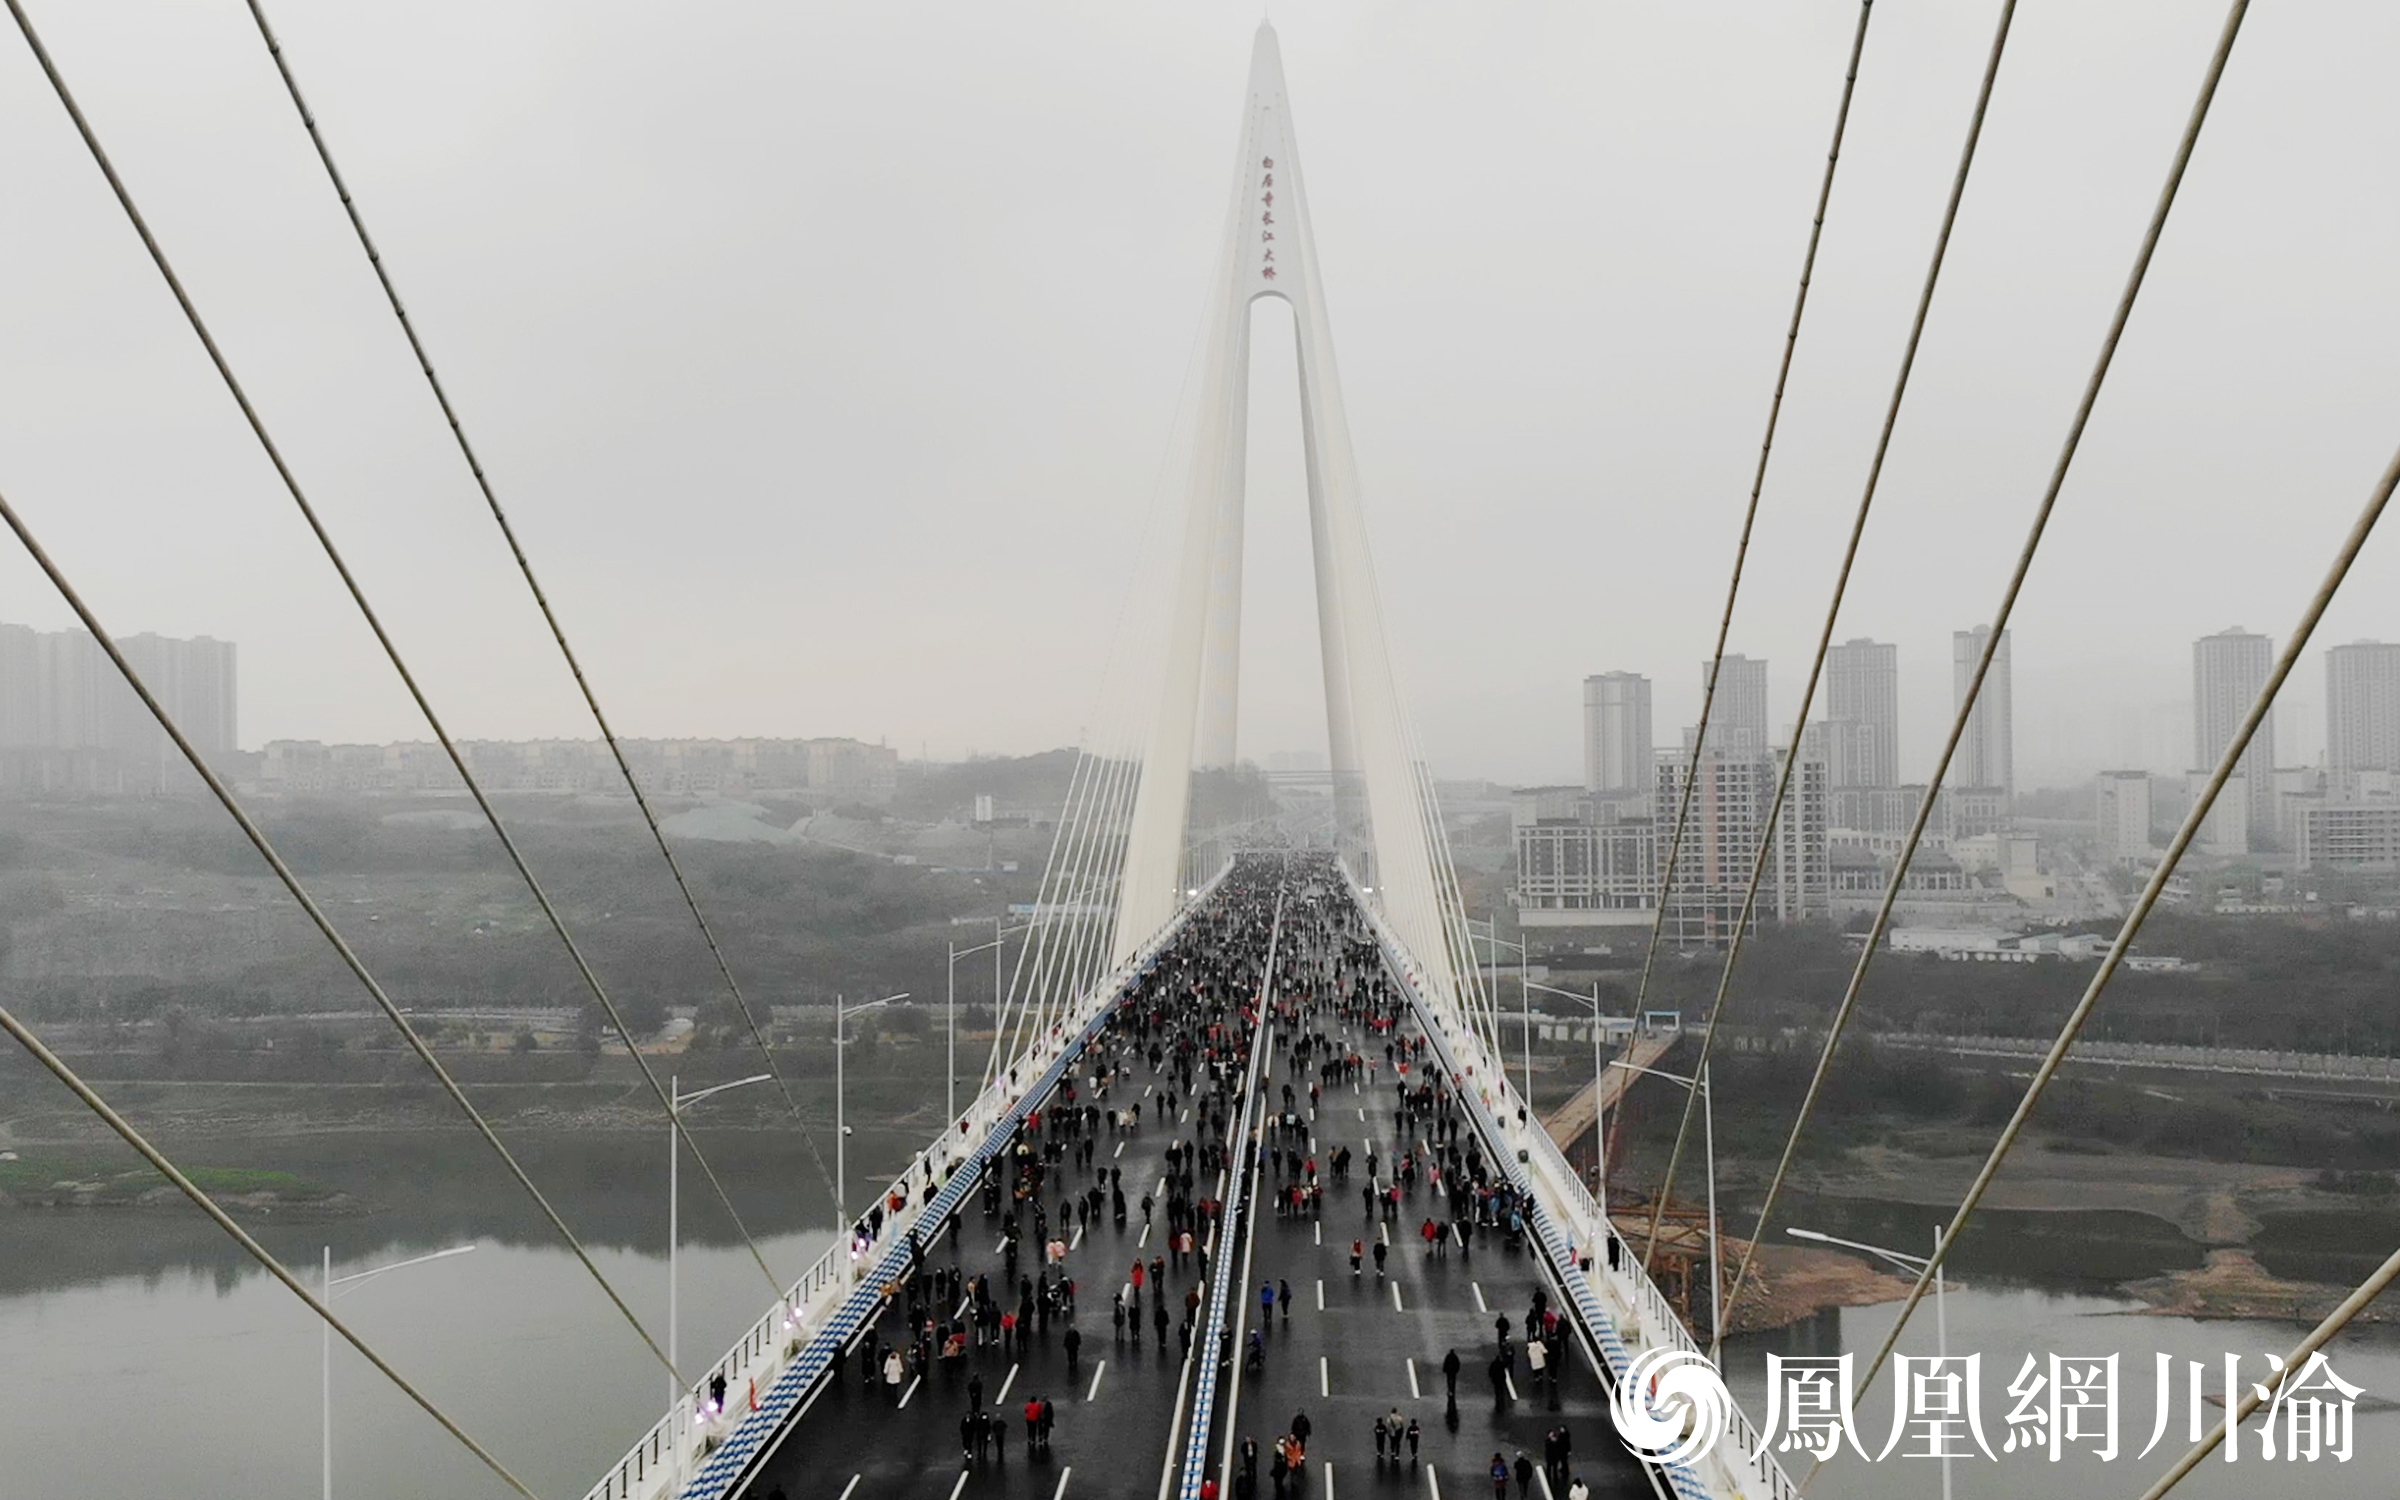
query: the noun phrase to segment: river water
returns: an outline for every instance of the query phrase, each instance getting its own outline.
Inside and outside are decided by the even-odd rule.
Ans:
[[[157,1496],[196,1500],[310,1496],[319,1490],[319,1329],[314,1317],[193,1212],[22,1210],[0,1215],[0,1499]],[[356,1329],[542,1495],[572,1499],[655,1419],[667,1400],[667,1377],[476,1142],[448,1133],[207,1142],[178,1150],[195,1164],[284,1168],[348,1189],[375,1206],[358,1216],[253,1226],[279,1257],[312,1273],[329,1242],[337,1275],[470,1241],[477,1251],[373,1280],[337,1304]],[[1958,1500],[2062,1500],[2137,1494],[2184,1444],[2183,1394],[2157,1452],[2134,1459],[2151,1432],[2153,1350],[2219,1367],[2226,1352],[2242,1353],[2252,1378],[2299,1334],[2290,1326],[2134,1316],[2106,1282],[2200,1259],[2198,1249],[2135,1215],[2009,1216],[1963,1242],[1947,1309],[1952,1353],[1982,1353],[1985,1428],[1996,1450],[2006,1435],[2007,1385],[2025,1354],[2122,1355],[2124,1453],[2108,1465],[2085,1456],[1959,1460],[1953,1474]],[[511,1141],[614,1284],[663,1340],[665,1327],[664,1141],[611,1133]],[[334,1493],[359,1500],[500,1496],[508,1492],[353,1353],[334,1345]],[[731,1132],[702,1139],[778,1278],[792,1280],[831,1238],[831,1200],[807,1152],[787,1137]],[[731,1344],[769,1302],[768,1284],[686,1162],[680,1354],[695,1366]],[[2203,1500],[2269,1495],[2382,1500],[2400,1492],[2400,1414],[2363,1415],[2348,1466],[2212,1462],[2179,1492]],[[1727,1345],[1728,1376],[1746,1412],[1764,1419],[1766,1355],[1871,1354],[1897,1313],[1888,1306],[1828,1312],[1792,1329]],[[1871,1500],[1938,1496],[1939,1464],[1896,1456],[1878,1463],[1842,1459],[1811,1493]],[[1826,1201],[1794,1208],[1826,1231],[1908,1248],[1931,1233],[1929,1210]],[[2373,1329],[2336,1345],[2335,1369],[2379,1396],[2400,1395],[2400,1334]],[[916,1137],[862,1131],[851,1140],[850,1196],[860,1201],[909,1157]],[[1858,1418],[1871,1452],[1890,1428],[1888,1376]],[[1931,1307],[1912,1322],[1902,1352],[1933,1352]],[[2357,1250],[2332,1242],[2318,1253],[2355,1257]]]

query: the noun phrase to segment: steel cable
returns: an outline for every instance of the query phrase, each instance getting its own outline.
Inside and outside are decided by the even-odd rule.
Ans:
[[[666,1092],[640,1054],[630,1030],[460,752],[300,484],[130,194],[18,0],[6,0],[59,99],[249,427],[390,663],[579,971],[583,981],[608,1015],[672,1124],[691,1149],[776,1296],[783,1291],[740,1218],[720,1180],[682,1124]]]
[[[119,647],[4,495],[0,495],[0,517],[92,636],[157,723],[349,969],[528,1194],[632,1328],[680,1385],[681,1375],[559,1215],[365,965],[224,782],[208,764],[123,655]]]
[[[1782,769],[1765,824],[1739,921],[1735,926],[1693,1075],[1705,1068],[1753,913],[1763,871],[1801,754],[1800,743],[1832,643],[1840,611],[1897,424],[1969,178],[2010,31],[2017,0],[2002,0],[1986,65],[1903,352],[1795,722],[1794,743]],[[1759,1226],[1711,1325],[1724,1326],[1748,1272],[1783,1174],[1780,1167],[1759,1215]],[[1687,1135],[1696,1089],[1690,1095],[1657,1199],[1663,1209]],[[1812,1098],[1833,1055],[1826,1052],[1809,1090]],[[1654,1216],[1649,1243],[1656,1245],[1659,1225]]]
[[[2139,1500],[2160,1500],[2223,1442],[2229,1431],[2235,1430],[2316,1352],[2400,1277],[2400,1250],[2394,1252],[2286,1356],[2282,1368],[2260,1385],[2254,1386],[2229,1408],[2225,1422],[2217,1425],[2141,1496]]]
[[[1690,758],[1659,886],[1659,905],[1647,945],[1634,999],[1637,1015],[1646,1001],[1690,814],[1701,753],[1712,718],[1715,694],[1794,356],[1835,177],[1874,0],[1862,0],[1792,312],[1772,394],[1766,426],[1740,532]]]
[[[2104,959],[2040,1064],[1901,1309],[1898,1318],[1855,1388],[1854,1400],[1865,1394],[2014,1144],[2048,1084],[2058,1070],[2177,867],[2274,704],[2278,694],[2400,484],[2400,452],[2395,452],[2236,732],[2120,928]],[[2236,0],[2237,11],[2248,0]]]
[[[530,1500],[539,1498],[498,1459],[454,1422],[331,1311],[329,1299],[321,1300],[134,1127],[6,1007],[0,1005],[0,1024],[42,1065],[273,1276],[301,1299],[309,1309],[514,1491]]]
[[[350,188],[338,168],[278,40],[258,0],[246,0],[249,11],[382,290],[399,323],[414,358],[470,472],[573,677],[703,937],[716,966],[769,1070],[821,1177],[831,1193],[833,1180],[812,1134],[807,1130],[798,1104],[747,999],[733,975],[712,926],[703,915],[682,868],[665,839],[660,824],[612,729],[518,538],[513,527],[410,318],[383,259],[368,230]],[[649,1083],[666,1105],[666,1095],[652,1076]],[[713,1171],[708,1172],[713,1187],[717,1185]],[[617,1020],[613,1006],[609,1007],[612,1020]],[[19,0],[8,0],[14,10]]]
[[[1731,626],[1808,297],[1874,2],[1862,0],[1796,293],[1753,480],[1746,507],[1687,767],[1678,799],[1678,809],[1658,890],[1658,905],[1635,992],[1633,1010],[1637,1016],[1643,1011],[1673,893]],[[1663,1186],[1656,1199],[1643,1265],[1646,1274],[1650,1268],[1666,1197]],[[1677,1138],[1675,1157],[1679,1157],[1692,1113],[1688,1098]]]

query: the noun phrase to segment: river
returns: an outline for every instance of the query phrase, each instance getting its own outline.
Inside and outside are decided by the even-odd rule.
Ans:
[[[319,1489],[319,1329],[314,1317],[193,1212],[163,1210],[20,1210],[0,1215],[0,1499],[163,1495],[192,1500],[311,1496]],[[575,1497],[657,1417],[668,1396],[666,1376],[476,1142],[458,1133],[217,1140],[178,1149],[192,1163],[288,1169],[357,1194],[371,1211],[310,1222],[260,1221],[253,1229],[275,1254],[311,1274],[330,1243],[337,1275],[467,1242],[477,1250],[364,1283],[337,1304],[358,1331],[545,1497]],[[2153,1221],[2126,1215],[2045,1215],[1968,1237],[1947,1305],[1952,1353],[1982,1353],[1986,1431],[1996,1449],[2006,1435],[2007,1386],[2024,1354],[2123,1354],[2125,1453],[2112,1463],[2020,1455],[1957,1462],[1958,1500],[2063,1500],[2137,1494],[2183,1444],[2183,1407],[2149,1459],[2134,1459],[2151,1431],[2151,1352],[2209,1361],[2240,1351],[2253,1378],[2298,1332],[2282,1325],[2129,1316],[2107,1281],[2198,1261],[2199,1251]],[[511,1137],[524,1162],[645,1322],[665,1338],[664,1139],[608,1134]],[[501,1496],[507,1491],[338,1341],[333,1355],[334,1492],[351,1500]],[[829,1240],[834,1213],[816,1166],[789,1136],[732,1132],[701,1137],[778,1278],[793,1279]],[[680,1354],[696,1367],[731,1343],[769,1302],[768,1284],[686,1163]],[[2363,1415],[2351,1464],[2268,1469],[2249,1449],[2238,1467],[2213,1462],[2180,1492],[2204,1500],[2274,1494],[2356,1500],[2391,1496],[2400,1415]],[[1728,1344],[1727,1373],[1746,1411],[1763,1420],[1766,1354],[1871,1353],[1897,1312],[1888,1306],[1828,1312],[1792,1329]],[[1870,1500],[1939,1495],[1938,1463],[1895,1457],[1873,1464],[1847,1458],[1814,1492]],[[1894,1205],[1819,1202],[1794,1208],[1824,1230],[1908,1248],[1930,1232],[1931,1214]],[[2400,1333],[2371,1329],[2337,1345],[2335,1369],[2377,1395],[2400,1395]],[[913,1134],[862,1131],[851,1140],[850,1197],[860,1202],[921,1144]],[[1858,1416],[1872,1450],[1889,1428],[1888,1378]],[[1931,1308],[1913,1323],[1902,1352],[1932,1352]]]

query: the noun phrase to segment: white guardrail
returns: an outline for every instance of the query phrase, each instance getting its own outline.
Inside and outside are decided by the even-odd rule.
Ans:
[[[1643,1344],[1668,1345],[1706,1360],[1706,1355],[1600,1207],[1529,1108],[1523,1125],[1514,1124],[1521,1099],[1482,1042],[1455,1012],[1453,1004],[1424,983],[1423,969],[1352,882],[1351,891],[1376,931],[1393,971],[1400,976],[1464,1097],[1474,1104],[1485,1134],[1501,1159],[1500,1166],[1530,1190],[1536,1206],[1533,1227],[1561,1286],[1566,1289],[1616,1385]],[[1714,1448],[1692,1464],[1663,1467],[1678,1500],[1798,1500],[1800,1491],[1737,1405],[1728,1400],[1728,1430]],[[1589,1273],[1576,1246],[1591,1248]]]
[[[946,1186],[960,1167],[988,1157],[989,1137],[1028,1097],[1056,1082],[1047,1075],[1066,1053],[1079,1046],[1100,1012],[1114,1005],[1230,869],[1230,862],[1164,928],[1000,1069],[975,1101],[871,1202],[887,1204],[898,1195],[908,1207],[888,1216],[872,1244],[853,1251],[850,1224],[838,1226],[834,1243],[736,1343],[585,1494],[584,1500],[656,1500],[682,1494],[684,1483],[748,1416],[756,1394],[773,1386],[828,1325],[879,1259],[877,1251],[898,1244],[916,1226],[937,1182]],[[725,1409],[704,1414],[702,1395],[719,1375],[727,1382]]]

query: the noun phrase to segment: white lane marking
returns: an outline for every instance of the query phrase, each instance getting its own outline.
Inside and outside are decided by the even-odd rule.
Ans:
[[[954,1320],[962,1316],[973,1301],[971,1297],[963,1298],[953,1316]]]
[[[994,1404],[996,1408],[1005,1401],[1008,1392],[1020,1368],[1018,1364],[1012,1363],[1011,1369],[994,1397]]]
[[[1187,1108],[1181,1112],[1180,1123],[1188,1123],[1191,1116],[1191,1110]]]
[[[1144,1226],[1140,1237],[1137,1243],[1137,1248],[1146,1247],[1147,1240],[1151,1231],[1152,1225],[1146,1222]]]
[[[1545,1471],[1537,1471],[1543,1494],[1543,1500],[1555,1500]]]
[[[1163,1197],[1167,1186],[1167,1178],[1162,1175],[1153,1196]]]
[[[1059,1482],[1054,1492],[1053,1500],[1063,1500],[1072,1471],[1071,1465],[1061,1471]]]
[[[1513,1383],[1513,1376],[1504,1373],[1504,1382],[1512,1402],[1518,1399],[1518,1394]]]
[[[1085,1231],[1083,1227],[1079,1224],[1069,1244],[1070,1250],[1078,1248]]]
[[[1326,1356],[1320,1356],[1320,1392],[1321,1398],[1329,1398],[1329,1375],[1328,1362]]]
[[[1121,1158],[1125,1148],[1125,1142],[1121,1141],[1117,1144],[1113,1157]]]
[[[1379,1222],[1378,1227],[1379,1238],[1382,1244],[1388,1247],[1391,1243],[1387,1224]]]
[[[1358,1117],[1363,1122],[1366,1117],[1363,1107],[1358,1108]]]
[[[1321,1225],[1321,1220],[1312,1225],[1314,1243],[1321,1247],[1322,1242]]]
[[[962,1491],[969,1476],[969,1470],[962,1469],[949,1497],[949,1500],[957,1500]]]
[[[1415,1364],[1412,1357],[1405,1360],[1410,1387],[1412,1399],[1422,1399],[1422,1395]]]
[[[1145,1085],[1144,1094],[1144,1098],[1149,1097],[1154,1090],[1155,1083]]]
[[[1005,1249],[1007,1242],[1006,1237],[1004,1236],[996,1241],[993,1250],[993,1254],[999,1254]]]
[[[1327,1461],[1324,1466],[1325,1500],[1334,1500],[1334,1468],[1331,1461]]]
[[[1312,1154],[1319,1150],[1317,1136],[1312,1132],[1310,1138],[1310,1150]]]
[[[1105,1358],[1096,1367],[1094,1376],[1087,1397],[1087,1402],[1095,1400],[1106,1366]]]
[[[1389,1283],[1396,1311],[1404,1311],[1398,1282],[1396,1280]]]
[[[1479,1314],[1488,1314],[1489,1309],[1478,1282],[1470,1282],[1471,1287]]]
[[[921,1375],[912,1380],[898,1402],[896,1409],[904,1409],[923,1380]]]
[[[855,1473],[851,1480],[841,1493],[840,1500],[847,1500],[858,1485],[863,1476]],[[964,1476],[964,1471],[962,1471],[962,1481]]]
[[[1432,1500],[1440,1500],[1440,1492],[1434,1468],[1429,1465],[1426,1469],[1426,1475]]]

